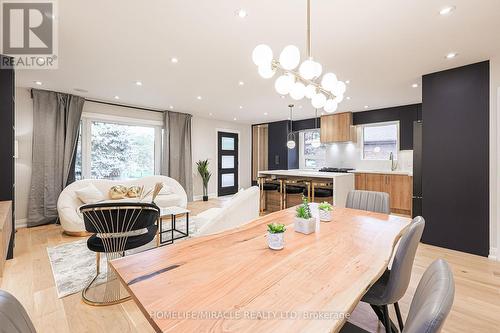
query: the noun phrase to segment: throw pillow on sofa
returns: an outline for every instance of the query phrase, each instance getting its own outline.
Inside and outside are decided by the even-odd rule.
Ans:
[[[120,185],[115,185],[117,186],[112,186],[109,191],[109,197],[114,200],[118,199],[122,199],[126,197],[127,195],[128,189],[126,186]]]
[[[88,204],[92,204],[106,199],[104,195],[91,183],[89,185],[81,189],[77,190],[74,191],[77,196],[83,203]]]

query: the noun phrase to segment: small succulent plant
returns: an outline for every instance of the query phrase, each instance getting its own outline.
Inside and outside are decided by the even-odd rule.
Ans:
[[[302,198],[303,203],[299,206],[296,209],[296,217],[304,219],[308,219],[312,218],[312,215],[309,207],[308,200],[304,195]]]
[[[278,233],[282,233],[286,231],[286,228],[284,224],[280,224],[272,223],[273,224],[268,224],[268,232],[274,234]]]
[[[325,211],[331,211],[333,210],[333,206],[329,203],[327,202],[323,202],[319,204],[319,209]]]

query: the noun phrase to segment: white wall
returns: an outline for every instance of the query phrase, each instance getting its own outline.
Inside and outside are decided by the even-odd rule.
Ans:
[[[209,167],[212,173],[208,188],[208,194],[213,197],[217,195],[217,178],[216,174],[217,156],[217,130],[232,132],[236,131],[239,132],[239,186],[246,188],[251,185],[251,125],[233,123],[210,119],[194,116],[192,120],[192,148],[194,195],[195,199],[199,199],[203,192],[203,188],[201,178],[197,172],[196,161],[209,159]]]
[[[500,165],[499,161],[500,155],[500,117],[497,115],[500,110],[500,56],[490,59],[490,174],[489,172],[490,180],[490,258],[500,260],[500,254],[498,249],[500,246],[500,212],[498,207],[500,206],[500,176],[498,175]]]
[[[16,226],[26,226],[28,206],[28,199],[30,191],[31,181],[32,155],[32,142],[33,120],[33,105],[29,89],[23,88],[16,88],[15,95],[15,135],[18,142],[18,157],[15,161],[15,204]]]

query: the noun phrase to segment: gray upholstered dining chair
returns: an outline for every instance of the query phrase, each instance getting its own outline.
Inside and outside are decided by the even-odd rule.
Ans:
[[[0,333],[36,333],[34,326],[26,311],[20,302],[11,294],[0,289]]]
[[[384,192],[380,192],[359,190],[353,190],[348,193],[346,203],[346,207],[356,209],[389,214],[390,212],[390,205],[389,194]]]
[[[387,269],[383,274],[367,292],[363,297],[362,301],[370,304],[380,320],[386,328],[386,332],[391,332],[393,325],[389,317],[388,304],[394,304],[400,329],[403,330],[403,323],[399,307],[398,302],[405,294],[409,284],[416,251],[422,235],[425,225],[425,221],[423,217],[419,216],[414,218],[408,229],[402,237],[394,257],[391,269]]]
[[[449,266],[445,260],[438,259],[429,266],[424,273],[418,285],[411,304],[405,326],[401,333],[419,333],[423,332],[430,333],[439,333],[451,309],[453,303],[455,290],[453,275]],[[347,322],[346,325],[342,328],[341,333],[360,333],[365,331]]]

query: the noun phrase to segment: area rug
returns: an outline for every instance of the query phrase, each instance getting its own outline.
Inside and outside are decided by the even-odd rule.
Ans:
[[[81,239],[77,241],[47,248],[49,259],[51,265],[58,296],[60,298],[79,292],[84,289],[87,284],[96,274],[96,254],[87,248],[86,239]],[[107,264],[105,255],[101,255],[101,272],[96,282],[98,284],[105,282],[106,278],[106,274]],[[142,252],[156,247],[156,238],[153,241],[141,247],[126,252],[126,255]],[[190,222],[190,235],[195,231],[194,223]],[[164,222],[163,229],[169,228],[168,222]],[[179,242],[185,239],[176,240],[175,243]]]

